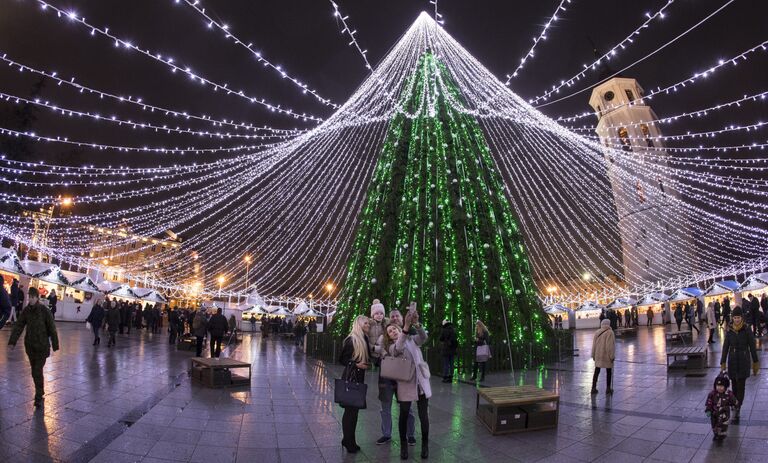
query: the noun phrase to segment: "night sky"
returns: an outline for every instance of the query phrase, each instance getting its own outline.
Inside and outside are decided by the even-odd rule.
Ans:
[[[86,27],[42,10],[34,0],[0,0],[0,53],[16,61],[107,92],[142,97],[145,102],[178,110],[282,128],[309,128],[314,124],[271,113],[262,107],[198,84],[137,52],[119,48],[102,36],[91,37]],[[257,62],[254,57],[225,38],[220,31],[207,29],[205,19],[190,7],[170,0],[96,1],[50,0],[50,4],[86,17],[87,21],[153,52],[174,57],[176,63],[210,79],[292,109],[325,118],[333,111]],[[344,103],[368,74],[358,53],[341,33],[328,0],[283,1],[205,0],[200,4],[242,40],[253,42],[262,55],[337,104]],[[573,0],[567,7],[511,88],[526,99],[536,96],[554,84],[573,75],[595,59],[592,43],[603,53],[645,21],[644,13],[657,11],[666,1]],[[555,1],[442,0],[439,4],[446,30],[502,81],[511,73],[559,2]],[[653,57],[623,72],[624,76],[637,78],[646,91],[672,84],[767,40],[768,1],[735,0],[717,15]],[[46,109],[34,110],[32,123],[23,124],[16,106],[0,100],[0,126],[50,136],[62,135],[74,140],[120,145],[214,147],[241,143],[162,134],[83,119],[61,117]],[[657,97],[650,102],[660,118],[710,106],[767,90],[768,54],[763,51],[673,95]],[[434,9],[427,0],[338,1],[374,67],[422,11]],[[164,124],[165,120],[129,104],[112,102],[45,80],[38,92],[41,78],[0,65],[0,91],[24,97],[37,97],[65,107],[140,121]],[[202,161],[204,157],[148,154],[127,154],[34,142],[19,145],[0,138],[0,149],[13,159],[43,160],[75,165],[152,165]],[[616,71],[655,50],[724,5],[728,0],[677,0],[668,8],[666,18],[652,23],[629,48],[610,61]],[[751,124],[767,118],[766,101],[720,111],[700,120],[686,119],[664,128],[666,135],[722,129],[725,124]],[[756,132],[737,132],[712,139],[669,142],[670,146],[726,145],[767,142],[766,129]],[[589,90],[541,110],[554,118],[588,111]],[[597,84],[600,72],[592,72],[574,87],[564,89],[559,96]],[[211,125],[193,121],[179,121],[180,126],[207,130]],[[594,117],[581,119],[577,125],[595,125]]]

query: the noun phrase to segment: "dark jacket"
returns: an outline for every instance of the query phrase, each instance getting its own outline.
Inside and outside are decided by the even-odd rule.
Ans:
[[[481,336],[477,336],[475,332],[475,338],[473,342],[473,344],[475,347],[488,344],[490,343],[490,339],[488,331],[484,331]]]
[[[761,298],[760,303],[762,309],[767,315],[768,313],[768,297],[765,293]]]
[[[752,318],[753,323],[756,323],[760,321],[760,302],[757,297],[753,297],[750,303],[750,314]]]
[[[348,337],[344,340],[339,359],[339,363],[345,367],[344,373],[342,375],[342,379],[346,379],[353,382],[364,383],[365,379],[365,370],[357,368],[356,365],[357,361],[353,357],[354,350],[351,338]],[[367,345],[369,345],[368,339],[366,335],[365,340]],[[370,351],[369,353],[369,359],[370,357]]]
[[[742,324],[741,329],[735,330],[732,325],[727,329],[720,362],[723,367],[727,364],[728,375],[732,379],[744,379],[750,376],[752,364],[758,362],[758,357],[754,338],[751,330],[747,328],[746,324]]]
[[[213,315],[209,321],[207,326],[208,330],[211,334],[211,337],[223,337],[228,330],[228,322],[225,316],[217,313]]]
[[[9,294],[0,280],[0,314],[5,314],[9,315],[11,311],[12,305],[11,298]]]
[[[195,315],[192,322],[192,334],[197,337],[205,337],[207,330],[207,322],[205,317],[201,311],[198,311]]]
[[[454,329],[452,324],[450,322],[443,325],[441,333],[439,340],[441,344],[441,351],[442,355],[446,356],[455,355],[457,351],[458,346],[457,337]]]
[[[21,292],[19,289],[19,285],[18,280],[14,279],[11,285],[10,290],[10,295],[11,303],[14,307],[18,307],[19,303],[19,296]]]
[[[16,324],[15,322],[9,341],[9,345],[15,346],[22,332],[26,328],[26,332],[24,340],[25,350],[29,358],[47,358],[50,354],[51,346],[55,352],[59,349],[59,341],[52,313],[43,305],[38,303],[26,306],[19,316]]]
[[[106,313],[106,318],[107,328],[109,332],[117,332],[119,328],[121,318],[119,309],[116,306],[112,306]]]
[[[105,317],[105,312],[103,308],[100,304],[95,304],[90,313],[86,319],[91,325],[97,329],[101,327]]]
[[[52,312],[55,312],[58,298],[57,299],[57,295],[55,291],[50,291],[52,292],[48,295],[49,307]]]

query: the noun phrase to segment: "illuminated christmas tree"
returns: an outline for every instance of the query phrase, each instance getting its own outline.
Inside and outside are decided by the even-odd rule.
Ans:
[[[367,195],[348,263],[346,279],[334,323],[334,332],[340,335],[347,332],[351,320],[358,314],[367,314],[373,298],[380,299],[388,309],[403,309],[412,301],[417,301],[423,324],[435,333],[443,319],[450,319],[456,327],[461,345],[471,342],[476,319],[485,322],[494,337],[522,347],[532,341],[543,345],[547,331],[545,317],[538,302],[522,237],[480,126],[473,117],[456,109],[463,107],[461,94],[447,69],[430,51],[420,58],[417,71],[407,82],[400,98],[400,110],[391,122]]]

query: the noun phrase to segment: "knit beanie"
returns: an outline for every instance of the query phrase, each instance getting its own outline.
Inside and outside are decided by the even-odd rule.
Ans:
[[[371,308],[371,317],[372,317],[378,312],[385,314],[385,310],[384,305],[380,303],[379,299],[374,299]]]
[[[603,319],[601,322],[601,327],[610,327],[610,320],[606,319]]]

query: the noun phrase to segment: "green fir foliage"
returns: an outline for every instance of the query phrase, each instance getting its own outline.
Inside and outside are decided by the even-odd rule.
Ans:
[[[368,314],[373,299],[380,299],[387,309],[405,309],[410,301],[416,301],[424,325],[435,334],[444,318],[454,322],[461,346],[472,342],[475,320],[482,320],[497,339],[509,340],[513,347],[527,348],[530,342],[545,350],[549,330],[545,315],[539,305],[522,237],[480,126],[474,118],[455,109],[463,105],[462,97],[448,70],[433,54],[428,52],[420,60],[417,70],[401,91],[400,110],[391,122],[367,195],[348,263],[346,278],[332,328],[335,335],[346,335],[356,314]]]

